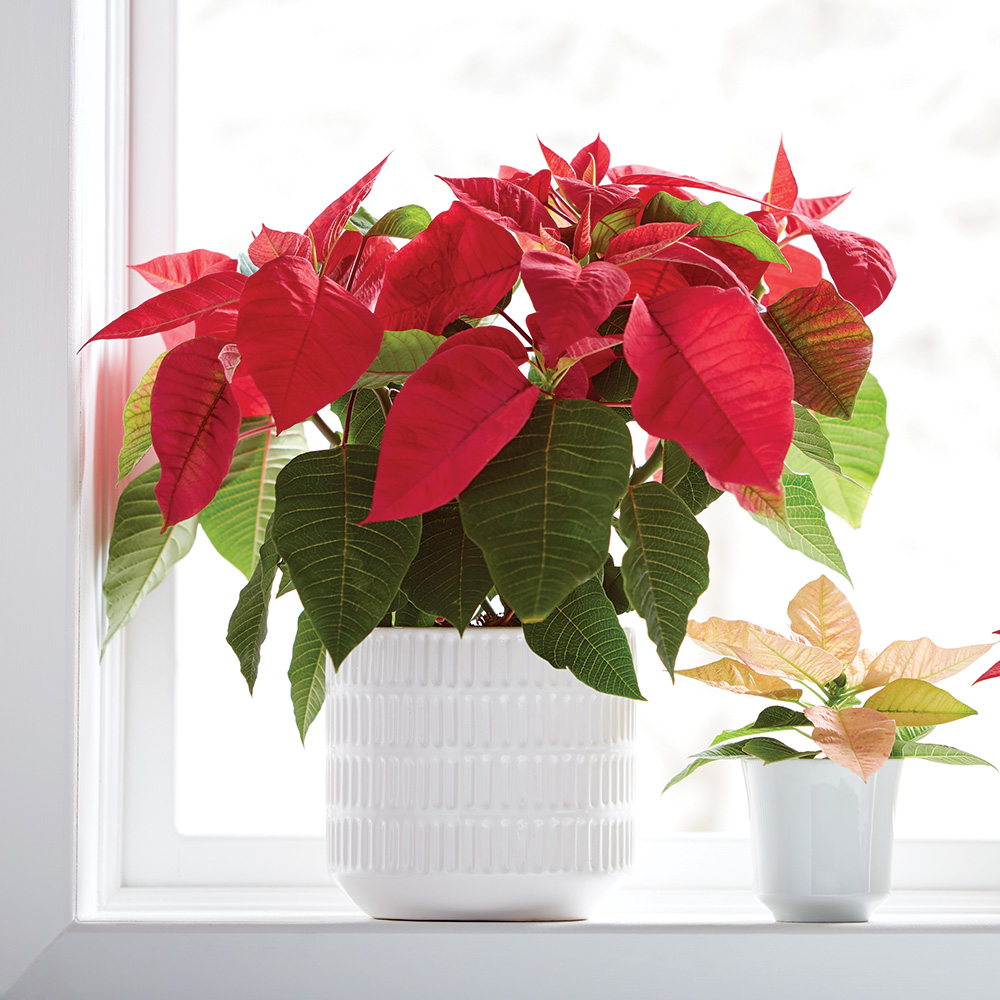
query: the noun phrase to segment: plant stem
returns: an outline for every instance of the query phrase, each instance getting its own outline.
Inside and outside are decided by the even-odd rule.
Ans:
[[[383,387],[376,387],[373,391],[379,403],[383,413],[383,417],[387,419],[391,403],[391,399],[388,390]]]
[[[522,337],[528,346],[532,346],[532,340],[525,330],[503,310],[500,310],[498,314],[501,317],[512,326],[517,333]]]
[[[276,426],[273,420],[261,426],[250,429],[239,434],[237,440],[242,440],[257,434],[269,431]]]
[[[353,411],[359,390],[355,389],[351,391],[348,403],[343,428],[343,440],[345,444],[349,442],[349,432]]]
[[[369,236],[366,232],[363,237],[356,256],[354,260],[348,280],[344,289],[349,292],[351,290],[353,282]],[[346,438],[346,430],[345,432],[345,440]]]
[[[556,211],[573,224],[579,220],[579,216],[565,198],[560,194],[556,188],[552,188],[551,193],[555,201],[561,204],[566,211],[564,213],[557,205]]]
[[[663,458],[663,441],[659,440],[649,457],[641,466],[637,467],[630,478],[629,483],[630,486],[636,486],[644,482],[648,479],[657,471],[662,468]]]
[[[333,448],[342,444],[342,438],[328,426],[318,414],[314,414],[310,419],[313,423],[320,431]]]

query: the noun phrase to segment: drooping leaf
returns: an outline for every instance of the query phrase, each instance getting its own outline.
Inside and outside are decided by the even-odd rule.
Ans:
[[[852,661],[860,649],[861,627],[859,618],[845,595],[824,575],[816,580],[802,587],[789,604],[788,611],[792,631],[810,643],[830,653],[844,663]]]
[[[961,702],[949,693],[924,680],[904,678],[892,681],[867,699],[865,707],[880,712],[902,726],[933,726],[977,714],[975,710]]]
[[[661,661],[672,675],[677,652],[684,637],[689,614],[709,582],[708,535],[680,498],[668,488],[653,481],[634,487],[629,487],[621,504],[619,534],[629,547],[621,560],[626,593],[632,605],[645,621],[649,637],[655,644]]]
[[[301,422],[351,388],[377,357],[384,333],[381,326],[355,298],[330,279],[317,274],[311,263],[302,257],[285,256],[265,264],[247,282],[240,308],[236,340],[244,362],[267,400],[278,432]]]
[[[892,643],[876,657],[866,670],[861,690],[868,690],[886,685],[900,679],[917,679],[925,681],[939,681],[955,675],[977,660],[992,648],[993,644],[983,644],[957,648],[941,648],[925,637],[914,640],[900,640]]]
[[[626,489],[632,453],[631,437],[625,425],[607,409],[594,401],[541,398],[519,434],[487,465],[460,497],[460,509],[466,533],[482,549],[499,592],[523,622],[541,621],[578,586],[599,572],[607,557],[612,514]]]
[[[291,695],[297,728],[303,743],[308,729],[323,705],[325,696],[325,671],[327,654],[321,640],[312,625],[307,613],[303,611],[299,616],[288,675],[291,687]]]
[[[376,448],[380,446],[385,426],[385,416],[380,401],[372,389],[359,389],[356,393],[348,430],[347,444],[356,444],[370,445]],[[345,425],[351,397],[355,389],[334,401],[331,405],[331,409],[339,418],[343,427]]]
[[[261,231],[251,243],[247,251],[249,259],[258,269],[264,264],[279,257],[287,255],[301,256],[311,259],[312,245],[308,237],[298,233],[282,232],[269,229],[262,225]]]
[[[648,202],[642,218],[642,224],[672,222],[697,223],[695,235],[734,244],[748,251],[761,261],[785,263],[783,255],[777,245],[761,233],[759,227],[750,219],[721,202],[714,202],[706,205],[694,200],[683,200],[660,190]]]
[[[109,629],[102,648],[102,655],[115,633],[132,619],[141,600],[161,583],[169,569],[191,549],[197,530],[197,518],[175,524],[162,532],[162,517],[155,496],[155,486],[160,474],[159,466],[153,466],[127,485],[119,499],[115,514],[109,549],[108,565],[103,587]]]
[[[510,357],[493,348],[464,345],[437,354],[414,373],[395,399],[388,416],[382,442],[374,498],[368,522],[397,519],[420,514],[453,500],[526,423],[540,391],[529,383]]]
[[[876,240],[851,232],[837,229],[816,221],[810,221],[807,227],[827,265],[829,272],[841,295],[856,306],[863,316],[867,316],[881,304],[890,292],[896,279],[895,267],[886,248]]]
[[[860,527],[864,510],[881,467],[888,435],[886,424],[886,399],[874,376],[869,373],[856,400],[854,413],[850,421],[818,415],[817,419],[824,434],[830,442],[842,474],[838,476],[806,456],[796,456],[797,470],[808,474],[813,482],[818,498],[826,508],[837,514],[854,527]]]
[[[535,308],[538,325],[542,336],[546,362],[551,366],[576,341],[584,337],[594,337],[599,324],[604,322],[629,289],[629,278],[619,267],[602,262],[594,262],[582,268],[573,261],[541,250],[524,254],[521,264],[522,280]]]
[[[435,217],[427,228],[386,261],[384,283],[375,308],[375,314],[387,329],[422,329],[436,335],[460,315],[479,317],[490,314],[494,305],[515,285],[522,251],[513,235],[460,202],[456,202],[451,208]]]
[[[856,397],[869,367],[872,353],[872,335],[859,310],[839,296],[831,282],[821,280],[815,287],[793,289],[767,309],[765,320],[787,354],[795,382],[795,400],[810,409],[834,417],[851,418]]]
[[[401,383],[431,357],[436,349],[446,342],[444,337],[432,335],[422,330],[386,331],[378,354],[365,373],[358,380],[354,388],[372,388],[385,386],[389,382]]]
[[[242,290],[247,278],[235,271],[206,273],[185,285],[162,292],[127,311],[90,338],[87,342],[109,339],[130,339],[174,329],[224,307],[234,307],[239,303]]]
[[[277,571],[279,556],[272,534],[272,522],[268,522],[255,565],[246,585],[242,589],[230,618],[227,633],[227,641],[239,660],[241,672],[247,683],[251,695],[257,678],[261,647],[267,634],[268,615],[274,579]]]
[[[746,740],[715,746],[692,756],[691,762],[680,772],[672,777],[661,791],[665,792],[669,789],[701,767],[715,760],[731,758],[739,758],[749,756],[743,751]]]
[[[484,555],[463,531],[457,500],[425,513],[419,549],[404,578],[402,588],[416,607],[427,614],[445,619],[462,634],[479,606],[483,603],[492,584]]]
[[[166,354],[161,362],[150,396],[151,442],[162,467],[156,493],[166,526],[185,520],[202,510],[216,493],[229,469],[240,430],[240,409],[219,357],[226,345],[222,341],[206,337],[184,342]]]
[[[648,433],[678,442],[697,464],[718,480],[776,491],[795,423],[791,407],[792,379],[785,355],[761,321],[751,300],[738,291],[704,287],[674,291],[656,298],[647,305],[639,298],[634,302],[625,333],[625,358],[638,376],[638,386],[631,406],[637,421]]]
[[[678,676],[685,676],[709,685],[736,693],[754,695],[782,701],[796,701],[802,697],[802,689],[793,687],[790,682],[780,677],[759,673],[740,660],[733,657],[726,657],[715,662],[700,667],[676,671]]]
[[[124,430],[123,438],[118,460],[118,481],[120,482],[129,475],[136,465],[148,451],[152,443],[150,431],[150,399],[154,382],[161,363],[165,356],[165,352],[155,360],[127,399],[123,414]]]
[[[756,720],[749,725],[736,730],[727,730],[720,733],[713,741],[713,746],[744,737],[752,736],[766,732],[783,731],[811,725],[805,715],[800,711],[783,706],[770,706],[761,711]]]
[[[640,692],[628,640],[611,603],[597,579],[591,578],[572,591],[543,621],[524,624],[524,636],[529,648],[557,668],[567,668],[580,680],[591,688],[608,694],[640,700],[645,700]]]
[[[765,764],[794,759],[812,759],[816,757],[818,751],[798,751],[771,737],[757,737],[746,740],[742,746],[744,754],[762,760]]]
[[[811,706],[803,712],[814,725],[813,738],[829,759],[857,775],[865,782],[884,765],[895,743],[896,723],[879,712],[868,708],[847,708],[839,710],[822,706]]]
[[[427,228],[432,218],[427,210],[417,205],[407,205],[390,211],[383,215],[368,231],[367,236],[372,237],[379,235],[392,238],[411,239]]]
[[[151,285],[159,291],[167,291],[188,284],[207,273],[222,271],[236,271],[237,261],[225,254],[202,249],[191,251],[164,255],[138,265],[129,265],[129,269],[139,274]]]
[[[245,437],[237,444],[230,470],[214,498],[202,512],[200,524],[216,550],[248,578],[252,573],[274,505],[274,483],[278,473],[291,458],[308,448],[302,428],[296,426],[276,436],[268,429]],[[254,430],[254,422],[244,421],[240,430]]]
[[[786,457],[786,464],[793,472],[807,473],[808,469],[800,466],[803,458],[822,467],[841,477],[842,471],[835,458],[832,445],[823,432],[818,420],[809,410],[797,403],[792,403],[795,416],[795,428],[793,434],[792,444]]]
[[[280,471],[276,483],[276,502],[272,522],[275,545],[291,572],[298,594],[318,635],[337,669],[349,652],[377,626],[389,609],[419,545],[421,526],[420,518],[361,525],[370,505],[378,455],[377,449],[357,444],[320,452],[308,452],[293,459]]]
[[[993,767],[989,762],[970,753],[949,746],[916,742],[906,742],[897,740],[889,757],[898,759],[913,758],[921,759],[943,764],[956,765],[983,765]]]
[[[843,557],[829,528],[823,508],[820,504],[810,476],[785,473],[782,482],[785,504],[785,519],[781,520],[753,513],[754,519],[768,527],[785,545],[842,574],[845,578],[850,579]]]

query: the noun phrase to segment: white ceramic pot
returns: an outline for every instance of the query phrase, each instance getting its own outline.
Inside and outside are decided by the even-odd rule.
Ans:
[[[619,886],[630,869],[633,856],[634,702],[594,692],[566,670],[557,670],[529,650],[520,629],[470,627],[462,638],[450,628],[377,629],[349,656],[336,675],[328,671],[328,839],[330,868],[339,884],[360,908],[374,917],[452,920],[561,920],[585,918],[602,899]]]
[[[864,922],[887,897],[890,890],[894,808],[902,760],[890,760],[865,783],[857,776],[829,760],[788,760],[766,765],[760,760],[743,760],[748,799],[757,896],[779,921],[812,922]]]

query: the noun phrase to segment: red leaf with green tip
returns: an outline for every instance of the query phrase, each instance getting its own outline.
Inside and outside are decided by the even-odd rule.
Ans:
[[[355,298],[330,279],[317,275],[311,263],[303,257],[285,256],[265,264],[247,281],[240,307],[236,339],[244,363],[269,404],[278,432],[306,419],[351,388],[379,353],[383,332],[381,324]]]
[[[891,290],[896,279],[896,272],[889,253],[883,245],[871,238],[843,230],[838,230],[819,222],[809,220],[807,227],[825,261],[830,274],[841,295],[855,305],[863,315],[868,315],[882,303]]]
[[[239,433],[241,413],[219,357],[227,344],[214,338],[198,338],[179,345],[163,357],[152,391],[150,403],[152,445],[160,462],[162,474],[154,491],[164,519],[164,528],[189,518],[205,507],[214,496],[229,470]]]
[[[261,231],[251,243],[248,249],[248,255],[251,261],[259,267],[268,262],[281,256],[289,255],[311,257],[312,245],[308,238],[302,234],[270,230],[262,224]]]
[[[522,430],[541,391],[524,377],[513,360],[501,351],[486,347],[462,345],[435,355],[410,376],[391,406],[383,435],[371,511],[364,523],[407,518],[438,507],[456,498],[500,450]]]
[[[774,214],[777,219],[782,219],[788,211],[792,210],[798,195],[798,187],[783,146],[783,141],[779,139],[779,146],[773,171],[770,188],[766,200],[775,207]]]
[[[503,228],[462,203],[456,202],[445,212],[435,217],[427,228],[386,261],[385,280],[374,311],[386,329],[422,329],[436,335],[461,314],[477,317],[487,315],[516,282],[522,252],[513,236]]]
[[[768,306],[793,289],[816,286],[822,279],[822,265],[819,259],[812,254],[795,246],[787,245],[782,248],[782,252],[791,268],[791,272],[781,264],[774,263],[770,264],[764,274],[764,280],[768,287],[768,292],[761,301]]]
[[[497,178],[483,177],[457,179],[437,175],[453,192],[459,201],[483,212],[493,221],[503,225],[510,223],[516,228],[534,234],[542,226],[551,225],[552,219],[544,204],[530,192],[517,184]]]
[[[334,244],[343,231],[346,224],[370,192],[375,180],[388,157],[386,157],[343,194],[326,207],[310,224],[306,231],[316,248],[316,256],[321,263],[325,261]]]
[[[584,179],[584,173],[592,158],[594,164],[594,176],[589,182],[598,185],[604,178],[610,165],[610,154],[607,146],[598,135],[595,140],[580,150],[573,159],[571,163],[572,168],[578,178]]]
[[[582,268],[572,261],[544,251],[535,251],[524,254],[521,265],[521,278],[535,308],[538,327],[543,339],[546,362],[551,365],[580,338],[594,336],[597,326],[604,321],[629,290],[629,276],[619,267],[603,262],[593,262]]]
[[[129,265],[130,269],[141,275],[149,284],[160,291],[167,291],[188,284],[207,273],[222,271],[237,271],[237,260],[225,254],[202,249],[160,256],[142,264]]]
[[[871,361],[872,335],[859,311],[841,297],[830,282],[822,280],[815,287],[794,289],[768,308],[766,321],[787,355],[795,382],[795,400],[810,409],[826,415],[848,419],[852,414],[855,400]]]
[[[130,339],[174,329],[225,306],[235,307],[239,302],[242,290],[247,280],[246,276],[234,271],[207,273],[187,284],[156,295],[123,314],[92,337],[87,342],[109,339]]]
[[[791,401],[794,382],[784,353],[760,318],[753,301],[741,292],[705,286],[666,293],[646,304],[640,298],[634,302],[625,331],[625,357],[639,379],[631,408],[639,425],[649,433],[678,443],[706,472],[718,480],[779,492],[783,462],[792,438],[794,419]]]

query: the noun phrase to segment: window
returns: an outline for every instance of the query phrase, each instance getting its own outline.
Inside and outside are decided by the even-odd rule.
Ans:
[[[228,843],[201,837],[206,853],[188,859],[184,839],[143,847],[164,870],[188,863],[205,874],[196,891],[150,891],[116,882],[119,873],[145,861],[120,855],[115,836],[122,786],[99,782],[110,773],[121,776],[129,805],[143,808],[158,776],[135,773],[135,761],[121,751],[137,736],[158,738],[173,691],[139,687],[138,694],[166,697],[143,720],[121,705],[136,689],[120,683],[123,662],[95,662],[101,538],[92,509],[101,505],[104,428],[81,420],[80,407],[128,390],[121,358],[111,351],[103,368],[80,362],[72,352],[83,331],[124,304],[119,278],[129,217],[124,202],[127,56],[130,33],[149,79],[170,79],[150,59],[172,28],[172,4],[155,0],[6,5],[0,12],[0,124],[17,155],[0,158],[5,220],[19,239],[3,241],[4,334],[15,348],[0,371],[0,403],[12,439],[40,449],[38,462],[11,464],[4,491],[4,699],[0,699],[3,817],[1,825],[0,986],[11,997],[255,996],[320,995],[335,986],[385,996],[411,989],[414,977],[467,989],[452,964],[457,937],[465,968],[481,970],[475,992],[484,997],[565,989],[567,968],[579,995],[607,995],[624,980],[648,992],[668,974],[679,995],[723,995],[747,983],[747,970],[781,963],[791,984],[809,974],[844,933],[856,944],[856,973],[871,982],[891,968],[893,988],[918,994],[927,974],[913,958],[937,944],[936,972],[964,997],[992,995],[974,971],[997,926],[996,894],[951,900],[948,918],[896,915],[887,922],[896,933],[871,936],[850,927],[764,934],[754,914],[730,897],[667,895],[656,898],[652,919],[635,910],[622,919],[581,926],[487,928],[407,926],[334,918],[329,898],[294,883],[295,845],[284,859],[281,844],[248,842],[247,856],[289,866],[285,890],[206,884],[228,864]],[[941,195],[941,208],[921,207],[940,226],[965,218],[970,262],[995,225],[974,194],[979,172],[986,178],[991,147],[958,90],[915,94],[950,122],[949,144],[966,143],[969,193]],[[947,439],[942,450],[956,468],[975,469],[976,484],[959,489],[971,498],[953,532],[966,540],[946,574],[983,582],[989,535],[976,527],[977,498],[991,496],[988,464],[977,454],[985,433]],[[972,843],[952,869],[957,852],[900,853],[900,863],[944,886],[998,889],[996,843]],[[971,400],[967,425],[987,428],[993,355],[979,322],[992,311],[965,298],[948,302],[980,363],[951,401]],[[132,199],[170,207],[161,187],[143,194],[135,185],[159,160],[135,138],[142,124],[157,124],[156,95],[173,100],[169,86],[145,92],[142,73],[132,78]],[[665,869],[681,865],[733,886],[711,840],[663,845]],[[983,588],[932,588],[949,621],[978,623],[995,605],[994,594]],[[922,554],[903,529],[888,522],[889,547],[909,560],[890,578],[914,606],[929,586],[912,571]],[[925,399],[941,398],[943,387],[918,371],[906,373],[911,343],[900,331],[890,367],[899,382],[923,387]],[[900,30],[886,3],[858,44]],[[740,52],[710,68],[724,87],[740,81]],[[939,433],[932,416],[896,433],[914,438]],[[761,38],[760,10],[756,22],[741,14],[743,38]],[[766,162],[774,136],[768,133],[748,163]],[[105,900],[108,923],[74,923],[95,916],[94,900]],[[957,69],[989,65],[965,49]],[[691,171],[727,170],[730,163],[690,162]],[[816,44],[830,26],[819,20],[804,37]],[[605,49],[581,44],[574,50],[599,62]],[[142,256],[141,233],[133,227],[128,255]],[[952,360],[933,357],[922,364],[940,373]],[[841,24],[833,8],[801,6]],[[158,665],[145,658],[136,667],[156,678]],[[987,31],[967,42],[973,49],[990,44]],[[870,214],[859,202],[857,228],[864,229]],[[914,21],[929,40],[940,26]],[[511,114],[522,114],[521,94],[511,101]],[[663,84],[651,62],[648,84]],[[522,961],[497,963],[514,949]],[[696,45],[684,57],[697,70]],[[964,630],[941,641],[966,642]],[[904,230],[914,209],[896,218]],[[141,927],[120,926],[144,915]]]

